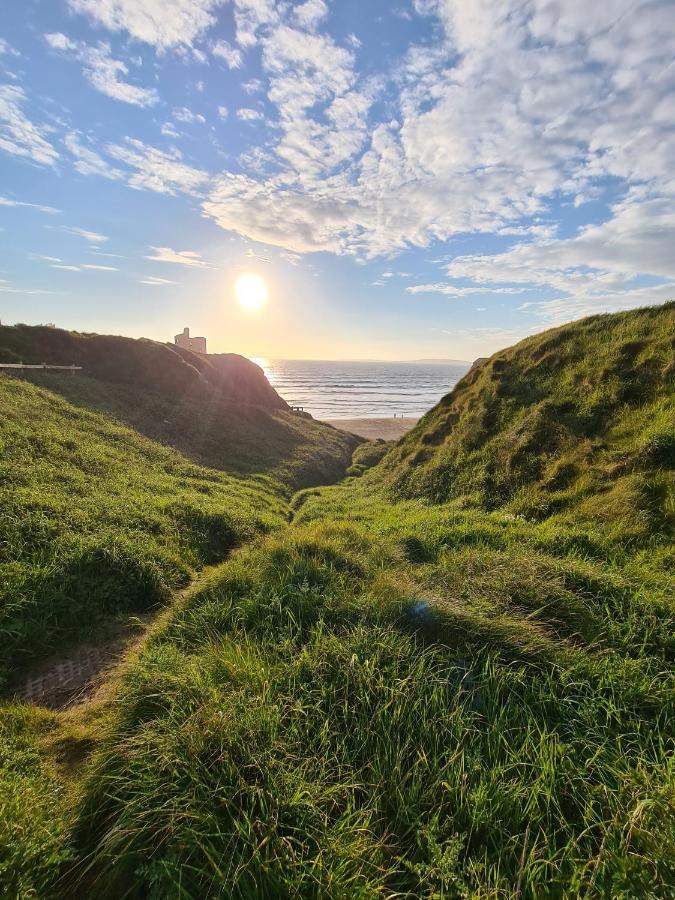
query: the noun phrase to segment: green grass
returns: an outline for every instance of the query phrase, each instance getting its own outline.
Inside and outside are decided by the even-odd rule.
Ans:
[[[0,483],[3,491],[0,512],[0,639],[3,645],[0,684],[19,666],[74,639],[115,614],[144,611],[168,599],[171,590],[186,583],[194,569],[221,559],[229,549],[284,523],[293,479],[307,480],[344,471],[352,443],[332,429],[292,417],[290,413],[273,413],[254,407],[217,407],[213,414],[209,454],[215,458],[220,447],[220,470],[195,465],[184,455],[145,437],[110,418],[67,402],[54,393],[14,378],[0,379]],[[238,429],[250,438],[249,477],[245,477],[246,444],[217,440],[244,421],[249,424]],[[162,396],[137,397],[136,410],[145,409],[145,422],[153,421],[147,408],[152,405],[156,420],[166,402]],[[76,390],[95,390],[79,381]]]
[[[244,545],[170,610],[121,678],[110,705],[61,718],[9,706],[0,769],[0,796],[29,798],[15,826],[0,817],[0,876],[18,896],[304,898],[341,897],[518,898],[661,898],[675,896],[675,682],[672,434],[673,306],[589,320],[529,339],[475,370],[397,446],[360,446],[348,477],[337,485],[305,489],[292,500],[292,523]],[[286,514],[278,499],[269,516]],[[95,751],[76,756],[88,739]],[[248,490],[264,489],[248,475]]]
[[[460,498],[464,504],[488,511],[502,507],[517,515],[543,520],[555,515],[596,524],[599,518],[619,518],[624,529],[630,516],[638,540],[663,527],[667,516],[673,516],[672,482],[666,476],[675,463],[675,426],[673,342],[675,331],[675,303],[659,307],[608,316],[597,316],[527,339],[472,370],[441,403],[426,415],[385,460],[379,478],[388,481],[395,497],[420,497],[437,503]]]
[[[664,896],[674,882],[672,723],[675,682],[662,645],[674,622],[654,603],[639,640],[625,644],[638,599],[625,583],[587,562],[550,557],[519,540],[520,555],[481,552],[485,529],[468,521],[461,533],[472,542],[445,552],[442,566],[408,562],[399,540],[374,537],[369,527],[325,522],[299,526],[227,561],[216,580],[193,596],[154,640],[124,682],[114,729],[88,774],[74,832],[81,864],[69,873],[98,896],[205,896],[264,896],[513,896],[519,882],[521,896]]]

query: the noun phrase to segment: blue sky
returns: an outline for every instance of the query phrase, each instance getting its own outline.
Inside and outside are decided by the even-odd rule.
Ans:
[[[672,0],[583,2],[579,0],[323,0],[5,0],[0,25],[0,317],[3,322],[53,322],[63,327],[167,340],[185,325],[208,337],[210,349],[270,357],[323,358],[475,358],[544,328],[585,315],[664,301],[675,296],[675,5]],[[235,304],[233,284],[246,271],[265,278],[271,298],[263,311],[248,313]]]

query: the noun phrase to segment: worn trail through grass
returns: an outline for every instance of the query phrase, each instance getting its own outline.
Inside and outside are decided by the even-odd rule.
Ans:
[[[147,635],[169,610],[175,611],[186,597],[201,586],[220,564],[203,568],[184,589],[176,592],[165,608],[153,610],[143,615],[130,617],[126,621],[114,623],[108,627],[99,639],[75,644],[64,653],[52,656],[21,674],[8,693],[10,700],[30,704],[59,712],[97,700],[105,690],[111,675],[121,666],[129,655],[138,651]]]

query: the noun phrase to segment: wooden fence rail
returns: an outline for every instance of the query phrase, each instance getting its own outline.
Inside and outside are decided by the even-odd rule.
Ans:
[[[8,363],[0,363],[0,370],[4,369],[15,370],[56,370],[73,372],[77,371],[81,371],[83,367],[74,365],[62,366],[64,365],[38,364]]]

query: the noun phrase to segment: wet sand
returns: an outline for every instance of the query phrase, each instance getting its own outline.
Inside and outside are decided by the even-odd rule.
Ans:
[[[401,437],[411,429],[419,419],[415,417],[391,418],[363,418],[341,419],[327,419],[323,421],[335,427],[358,435],[365,438],[372,439],[381,438],[385,440],[395,440]]]

